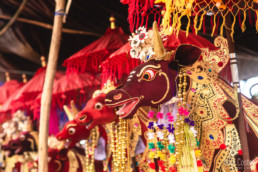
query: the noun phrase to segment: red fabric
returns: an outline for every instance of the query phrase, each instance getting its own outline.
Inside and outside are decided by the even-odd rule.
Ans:
[[[46,69],[46,67],[43,67],[39,69],[38,70],[30,81],[27,82],[15,95],[12,102],[11,103],[11,107],[12,105],[14,110],[21,109],[27,109],[28,107],[28,103],[35,100],[35,99],[41,91],[42,92],[45,79]],[[55,80],[59,79],[63,74],[64,73],[60,72],[57,71],[55,75]]]
[[[101,64],[102,68],[102,83],[104,83],[109,79],[113,81],[116,79],[120,79],[123,75],[124,74],[129,74],[130,71],[141,63],[138,61],[140,60],[131,58],[130,53],[129,55],[131,47],[129,42],[123,46],[113,53]]]
[[[89,71],[87,72],[100,73],[99,66],[103,60],[104,61],[112,52],[113,52],[122,46],[126,43],[128,39],[128,35],[125,34],[121,28],[112,29],[108,28],[105,34],[100,38],[89,45],[88,45],[64,61],[63,65],[67,67],[67,72],[70,73],[74,71],[79,72],[84,72]]]
[[[14,80],[10,80],[0,87],[0,105],[2,105],[9,97],[14,91],[22,86],[23,85],[18,82],[19,81]]]
[[[90,98],[91,98],[92,92],[97,89],[100,88],[101,82],[100,76],[96,76],[88,73],[79,74],[73,73],[67,76],[64,76],[57,80],[54,84],[52,94],[52,105],[53,107],[58,106],[62,108],[64,104],[69,104],[71,100],[74,100],[76,104],[81,104],[83,103]],[[36,99],[37,104],[40,104],[40,101],[42,94],[39,94]]]

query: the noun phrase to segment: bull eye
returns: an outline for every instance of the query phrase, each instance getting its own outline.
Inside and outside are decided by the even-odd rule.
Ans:
[[[95,109],[100,110],[104,107],[103,106],[101,102],[100,104],[99,102],[95,104]]]
[[[68,129],[69,134],[71,135],[75,134],[76,130],[76,129],[72,127]]]
[[[22,141],[26,140],[25,139],[25,135],[22,135],[18,138]]]
[[[146,69],[148,70],[144,71],[141,78],[144,80],[149,81],[153,80],[155,78],[157,71],[152,69]]]

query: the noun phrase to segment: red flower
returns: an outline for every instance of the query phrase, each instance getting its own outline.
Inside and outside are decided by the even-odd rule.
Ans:
[[[149,163],[149,167],[152,169],[155,169],[155,163]]]
[[[220,149],[224,149],[223,150],[227,148],[227,147],[224,143],[220,145]]]
[[[241,155],[243,155],[242,152],[241,148],[239,151],[238,149],[238,154]]]
[[[197,160],[197,166],[199,167],[203,166],[203,164],[201,160]]]

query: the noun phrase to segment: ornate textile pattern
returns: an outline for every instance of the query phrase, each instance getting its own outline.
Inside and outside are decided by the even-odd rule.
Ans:
[[[85,167],[86,161],[86,156],[82,155],[78,153],[76,153],[76,155],[80,161],[80,162],[82,166],[82,172],[87,172],[86,169],[86,165]]]
[[[202,49],[202,53],[198,60],[193,65],[184,68],[186,72],[191,79],[190,82],[190,86],[187,93],[187,102],[190,106],[190,117],[195,123],[195,128],[198,132],[197,138],[200,142],[200,148],[202,152],[202,158],[204,161],[204,169],[209,171],[212,166],[212,164],[216,149],[218,150],[223,143],[231,147],[232,147],[231,140],[234,139],[239,140],[238,135],[234,135],[231,130],[225,129],[228,124],[224,119],[228,119],[230,117],[228,113],[222,105],[227,101],[231,101],[233,97],[229,97],[225,91],[221,87],[217,81],[219,71],[224,68],[227,63],[229,59],[229,54],[226,40],[221,37],[215,38],[215,45],[220,48],[214,51],[210,51],[207,49]],[[214,161],[217,169],[223,167],[223,169],[227,168],[226,164],[227,160],[233,164],[229,168],[235,168],[235,162],[233,154],[235,149],[231,151],[222,150],[215,156],[220,156],[221,152],[223,156],[222,159],[219,159],[220,163],[218,165],[216,160]],[[227,131],[223,134],[222,130],[226,130]],[[234,95],[232,87],[232,95]]]
[[[247,118],[248,123],[252,128],[258,138],[258,106],[256,105],[245,97],[243,95],[242,97],[242,101],[245,114],[246,120]],[[229,85],[222,80],[220,79],[218,79],[217,82],[222,89],[230,96],[233,101],[236,101],[234,95],[234,89]]]
[[[67,154],[69,161],[69,172],[77,172],[77,170],[79,167],[79,166],[76,155],[74,152],[75,151],[69,150]]]
[[[240,142],[239,138],[238,133],[234,125],[235,124],[227,124],[224,130],[225,146],[226,144],[227,148],[219,151],[219,152],[214,159],[214,166],[213,171],[216,172],[230,171],[231,172],[237,172],[238,170],[236,166],[235,156],[241,148]]]

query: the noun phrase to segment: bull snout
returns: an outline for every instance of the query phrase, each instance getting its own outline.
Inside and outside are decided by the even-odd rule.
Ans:
[[[111,91],[106,95],[105,100],[106,105],[111,106],[117,103],[131,98],[131,96],[125,91],[121,89],[117,89],[112,91]]]
[[[75,118],[76,122],[83,125],[92,120],[91,116],[86,112],[84,111],[82,111],[78,113]]]

